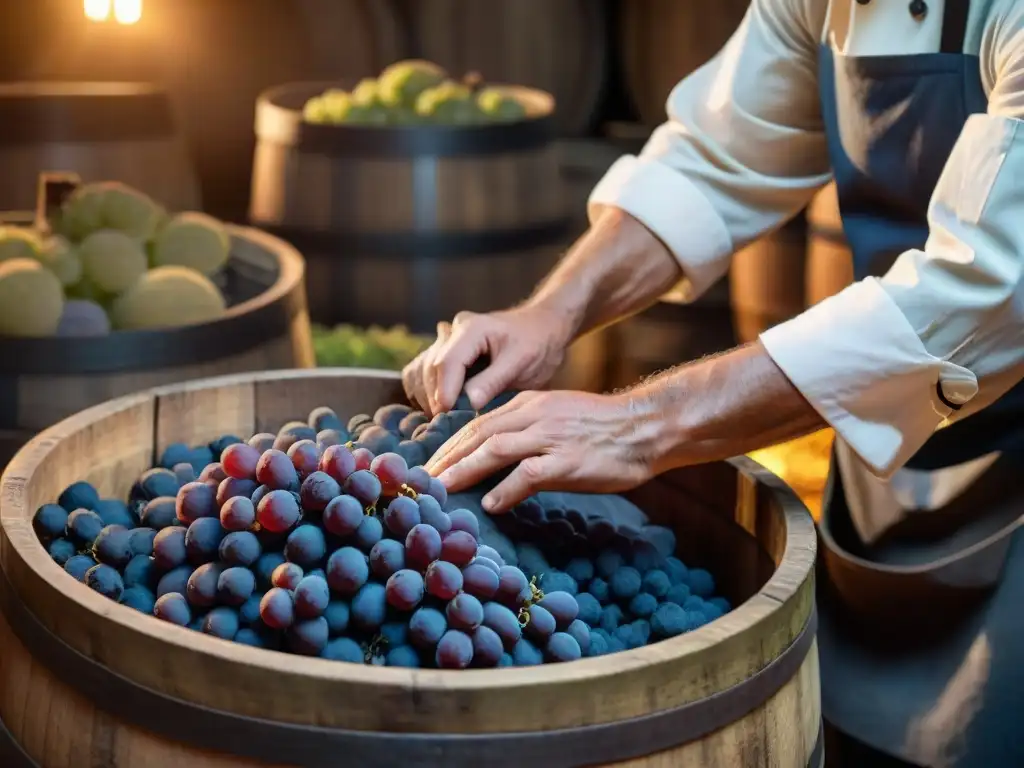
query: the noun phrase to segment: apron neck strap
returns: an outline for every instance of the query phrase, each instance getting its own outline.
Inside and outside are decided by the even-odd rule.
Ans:
[[[970,0],[945,0],[945,7],[941,37],[940,52],[959,54],[963,53],[963,48],[966,35],[970,4]]]

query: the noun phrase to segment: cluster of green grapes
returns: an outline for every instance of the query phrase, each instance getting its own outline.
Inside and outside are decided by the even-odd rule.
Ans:
[[[188,212],[171,215],[148,196],[119,182],[99,182],[81,186],[65,201],[49,235],[27,227],[0,227],[0,335],[25,337],[62,336],[102,336],[112,331],[170,327],[211,321],[224,313],[227,301],[211,279],[227,264],[231,242],[224,224],[202,213]]]
[[[430,344],[429,338],[410,334],[402,325],[387,329],[374,326],[365,329],[349,325],[341,325],[331,329],[321,326],[313,326],[312,334],[317,364],[323,367],[362,367],[395,370],[400,370]]]
[[[377,79],[364,78],[351,93],[340,89],[331,89],[307,102],[304,109],[304,118],[307,122],[321,124],[392,125],[434,124],[465,125],[522,120],[526,115],[526,106],[508,91],[495,87],[483,87],[477,76],[468,74],[461,83],[451,80],[444,69],[431,62],[422,60],[408,60],[395,63],[384,70]]]

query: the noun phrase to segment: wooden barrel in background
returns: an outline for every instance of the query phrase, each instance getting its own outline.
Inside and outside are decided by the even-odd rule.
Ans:
[[[318,405],[332,405],[343,417],[401,399],[400,377],[371,371],[322,370],[224,377],[137,394],[90,409],[54,426],[19,453],[3,475],[0,514],[0,718],[24,751],[45,768],[232,767],[280,766],[379,768],[503,768],[631,765],[637,768],[821,768],[820,708],[813,586],[815,531],[806,510],[779,480],[744,458],[666,473],[630,496],[655,522],[676,527],[680,558],[714,572],[725,595],[737,608],[696,631],[636,650],[564,664],[485,670],[447,671],[358,665],[290,655],[231,643],[160,621],[116,604],[70,578],[52,561],[32,530],[33,512],[73,481],[88,480],[106,497],[126,495],[134,479],[172,442],[195,444],[229,432],[242,435],[275,428]]]
[[[22,338],[0,337],[0,468],[35,433],[78,411],[116,397],[155,386],[207,376],[245,371],[311,367],[315,365],[304,288],[304,265],[301,257],[289,244],[258,230],[231,226],[232,253],[220,287],[231,305],[224,316],[214,322],[161,330],[117,331],[105,337],[68,337]]]
[[[597,117],[607,77],[606,3],[593,0],[416,0],[410,4],[411,35],[419,56],[437,62],[458,79],[467,71],[479,71],[487,81],[521,84],[551,93],[556,101],[556,121],[560,135],[580,135],[586,133]]]
[[[737,28],[749,5],[749,0],[719,0],[709,3],[680,0],[627,0],[621,4],[622,17],[620,21],[622,62],[627,89],[642,122],[653,127],[665,121],[667,96],[679,81],[708,61],[720,50]]]
[[[459,312],[505,309],[527,297],[557,259],[568,231],[555,148],[552,143],[551,96],[531,89],[514,89],[528,107],[528,118],[517,123],[462,126],[388,126],[312,125],[302,120],[301,110],[307,99],[332,86],[331,82],[284,85],[260,96],[255,127],[259,140],[254,159],[250,221],[291,241],[307,258],[310,313],[315,322],[391,325],[404,324],[419,333],[433,333],[438,321],[451,319]]]
[[[854,281],[852,255],[845,237],[840,216],[836,188],[833,182],[818,193],[807,210],[808,232],[807,259],[806,298],[808,305],[813,305],[843,289]]]
[[[83,182],[116,179],[146,193],[173,210],[197,210],[201,208],[198,183],[191,158],[177,124],[170,97],[164,89],[141,83],[21,83],[0,84],[0,172],[4,176],[0,193],[0,211],[32,208],[36,203],[37,180],[41,172],[70,170],[82,176]]]

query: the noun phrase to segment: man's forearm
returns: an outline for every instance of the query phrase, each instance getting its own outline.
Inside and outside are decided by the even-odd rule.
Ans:
[[[678,367],[652,378],[623,394],[628,398],[635,417],[637,441],[658,473],[675,467],[720,460],[810,433],[827,425],[822,418],[793,385],[758,341],[723,354]]]
[[[677,262],[662,242],[633,217],[619,209],[607,208],[585,234],[577,242],[529,300],[527,304],[560,313],[569,318],[575,337],[645,309],[682,279],[682,272]]]

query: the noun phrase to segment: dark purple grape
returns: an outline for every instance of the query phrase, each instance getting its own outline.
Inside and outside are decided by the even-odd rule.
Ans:
[[[359,445],[365,448],[376,455],[394,451],[400,441],[392,434],[383,428],[373,425],[359,431],[357,438]]]
[[[609,633],[614,632],[622,622],[623,618],[623,613],[620,607],[616,603],[605,607],[602,611],[599,623],[600,628]]]
[[[120,600],[124,591],[124,584],[121,574],[114,568],[105,564],[98,564],[89,569],[85,574],[84,583],[92,589],[110,599],[116,601]]]
[[[543,653],[527,639],[523,637],[515,646],[512,650],[515,666],[533,666],[542,664],[544,660]]]
[[[267,632],[261,632],[255,629],[243,626],[233,638],[234,642],[241,644],[259,648],[271,648],[270,641]]]
[[[395,433],[399,432],[402,421],[413,412],[409,406],[402,404],[390,404],[378,408],[373,417],[374,423],[380,427],[390,432]]]
[[[369,569],[367,556],[361,551],[353,547],[342,547],[334,552],[328,559],[326,570],[328,583],[331,589],[344,596],[351,596],[356,594],[369,578]]]
[[[565,662],[579,660],[582,656],[582,651],[580,646],[576,639],[567,633],[561,632],[555,632],[547,641],[545,649],[545,654],[548,661],[553,662]]]
[[[465,633],[458,630],[449,629],[441,638],[437,645],[435,656],[435,661],[438,667],[444,669],[466,669],[473,660],[474,650],[471,638]]]
[[[157,618],[179,626],[187,626],[192,620],[191,610],[185,597],[179,593],[167,593],[156,599],[153,613]]]
[[[285,559],[282,553],[278,552],[264,552],[257,560],[252,568],[257,578],[257,584],[259,589],[264,591],[268,590],[273,586],[272,581],[273,573],[279,565],[285,563]]]
[[[337,661],[347,662],[357,664],[362,664],[366,661],[364,652],[357,642],[348,637],[339,637],[328,642],[321,654],[322,658]]]
[[[318,469],[320,458],[320,453],[316,443],[314,434],[314,439],[303,439],[296,442],[288,448],[287,454],[291,460],[300,480],[304,479]]]
[[[423,571],[433,562],[440,557],[442,550],[442,540],[441,535],[434,527],[424,523],[420,523],[412,528],[406,536],[404,548],[406,560],[412,568]]]
[[[142,525],[159,531],[166,528],[177,524],[176,497],[159,497],[146,503],[140,514],[140,520]]]
[[[389,539],[383,539],[374,545],[369,554],[369,566],[371,571],[378,579],[386,580],[405,567],[406,554],[403,545],[397,541]]]
[[[278,433],[278,436],[285,435],[295,435],[299,440],[312,439],[315,435],[316,430],[306,422],[295,420],[288,422],[282,426]]]
[[[288,536],[285,546],[285,554],[287,559],[306,568],[314,567],[322,561],[326,554],[327,546],[323,530],[316,525],[308,524],[302,524],[295,528]]]
[[[68,522],[69,512],[59,505],[55,504],[45,504],[38,508],[33,518],[33,527],[38,537],[45,542],[63,536]]]
[[[196,481],[199,477],[194,468],[190,463],[182,462],[175,465],[172,469],[179,483],[179,487],[188,483]]]
[[[173,568],[162,576],[158,583],[156,593],[158,598],[169,593],[178,593],[183,595],[187,595],[187,585],[189,580],[195,569],[191,566],[186,564]]]
[[[417,427],[428,422],[426,415],[421,411],[412,411],[404,416],[398,426],[398,430],[401,435],[407,439],[411,439]]]
[[[356,431],[361,425],[370,425],[374,423],[372,416],[364,413],[360,413],[352,416],[347,423],[346,427],[347,431],[351,433]]]
[[[507,650],[511,650],[520,639],[522,635],[522,629],[517,616],[513,611],[497,602],[488,602],[483,605],[483,625],[495,631],[502,640]]]
[[[216,518],[220,514],[216,499],[216,489],[206,482],[198,481],[184,486],[178,491],[176,498],[176,515],[181,524],[188,525],[201,518]],[[155,527],[148,523],[151,527]]]
[[[320,460],[319,469],[329,475],[339,484],[343,484],[356,469],[356,460],[351,450],[343,445],[326,447]]]
[[[100,499],[97,503],[94,511],[98,514],[105,525],[120,525],[130,529],[136,527],[137,523],[136,517],[129,509],[126,503],[118,499]]]
[[[487,545],[480,544],[477,551],[477,556],[487,558],[499,566],[505,565],[506,563],[503,557],[493,548]]]
[[[379,519],[375,516],[369,515],[364,515],[363,519],[353,536],[353,542],[357,547],[365,552],[369,552],[375,544],[383,538],[383,526]]]
[[[389,531],[397,537],[404,540],[413,527],[420,524],[419,506],[415,500],[405,496],[398,496],[391,501],[384,513],[384,522]]]
[[[188,527],[185,538],[186,551],[189,562],[195,565],[211,562],[217,558],[218,548],[226,533],[222,527],[218,518],[199,518]]]
[[[421,466],[411,466],[408,471],[406,483],[414,491],[418,494],[427,495],[431,479],[429,473]]]
[[[204,466],[199,473],[198,481],[209,485],[218,486],[223,480],[227,478],[227,474],[224,470],[222,465],[218,462],[214,462]]]
[[[407,645],[401,645],[390,647],[386,655],[386,665],[392,667],[413,668],[417,668],[421,666],[419,655],[417,651],[411,646]]]
[[[219,577],[224,569],[222,565],[215,563],[205,563],[197,568],[190,576],[187,583],[186,595],[191,605],[198,607],[210,607],[216,604]]]
[[[289,591],[275,587],[268,591],[260,601],[260,616],[264,624],[272,629],[281,630],[290,627],[294,620],[294,608],[292,595]]]
[[[323,614],[328,623],[331,637],[341,636],[347,630],[350,620],[350,608],[347,602],[340,600],[331,600]]]
[[[287,562],[279,565],[275,568],[271,576],[271,582],[273,586],[291,591],[295,589],[304,576],[304,571],[298,564]]]
[[[449,532],[452,528],[452,523],[447,513],[443,511],[439,503],[432,496],[420,494],[416,500],[419,507],[420,513],[421,521],[435,528],[439,533],[443,535]]]
[[[617,599],[621,601],[628,601],[639,593],[642,583],[642,578],[639,572],[634,568],[628,566],[624,566],[617,569],[613,575],[610,581],[611,594]]]
[[[327,646],[329,639],[329,629],[326,621],[322,616],[295,622],[287,631],[286,638],[289,649],[294,653],[309,656],[319,656]]]
[[[629,611],[637,618],[649,619],[653,614],[657,608],[659,603],[658,599],[648,593],[641,592],[632,598],[629,603]]]
[[[91,555],[80,554],[70,557],[63,566],[65,571],[78,581],[84,581],[85,575],[88,571],[97,564]]]
[[[606,581],[610,581],[616,571],[624,565],[625,561],[623,557],[618,551],[611,549],[607,549],[598,554],[595,560],[595,570],[597,575]]]
[[[257,448],[245,443],[236,443],[225,448],[221,455],[220,460],[225,472],[229,477],[248,480],[252,481],[256,479],[256,469],[262,454]]]
[[[351,620],[356,627],[364,631],[373,631],[379,628],[384,622],[387,611],[386,591],[385,586],[375,582],[368,582],[363,585],[351,600],[350,607],[350,614]]]
[[[305,576],[295,589],[293,597],[295,614],[299,619],[312,619],[323,615],[330,601],[330,592],[326,580],[318,576]]]
[[[272,449],[276,436],[270,433],[263,432],[253,435],[246,443],[256,449],[261,456],[267,451]]]
[[[466,593],[461,593],[452,598],[446,607],[446,616],[449,626],[466,631],[475,630],[483,621],[484,616],[482,603],[475,597]]]
[[[602,605],[608,602],[610,598],[610,589],[607,582],[603,578],[595,577],[588,586],[588,592],[596,598]],[[687,594],[688,596],[688,587]]]
[[[208,446],[214,457],[219,460],[222,460],[224,451],[232,445],[245,443],[242,439],[235,435],[228,434],[217,438],[209,443]]]
[[[275,439],[271,449],[278,451],[285,452],[300,439],[296,434],[280,434],[275,437]]]
[[[222,508],[224,504],[234,497],[242,497],[249,502],[251,497],[258,487],[254,481],[246,479],[238,479],[229,477],[222,480],[217,489],[216,499],[218,507]]]
[[[556,631],[557,625],[554,616],[546,609],[536,604],[528,607],[528,612],[529,620],[525,628],[525,633],[535,640],[542,641],[551,635]]]
[[[256,520],[255,506],[249,498],[236,496],[227,500],[221,507],[219,517],[222,527],[228,531],[246,531],[253,526]]]
[[[546,609],[555,619],[558,629],[563,630],[569,626],[577,617],[579,611],[579,607],[575,597],[567,592],[555,591],[553,592],[546,592],[538,604]]]
[[[463,530],[452,530],[442,538],[442,550],[440,558],[445,561],[452,563],[461,568],[469,564],[477,554],[477,541],[471,534]]]
[[[338,482],[325,472],[315,471],[308,475],[302,483],[300,490],[300,496],[303,508],[309,511],[323,512],[332,500],[341,495],[341,488]]]
[[[429,487],[427,493],[438,501],[442,508],[444,507],[447,502],[448,498],[447,490],[443,484],[436,478],[432,477],[429,483]]]
[[[240,627],[237,611],[228,607],[216,607],[206,614],[202,626],[202,632],[222,639],[229,640],[233,639],[238,632]]]
[[[131,529],[130,536],[130,545],[133,555],[151,555],[153,550],[153,544],[157,531],[151,528],[145,527]]]
[[[162,496],[174,496],[180,487],[177,475],[169,468],[160,467],[147,470],[141,474],[129,491],[129,500],[134,501],[144,502]],[[88,508],[98,511],[96,505],[99,500]]]
[[[417,426],[413,431],[410,439],[415,440],[419,440],[424,433],[429,430],[430,426],[429,422],[426,422]]]
[[[238,608],[240,624],[244,627],[259,627],[261,623],[259,611],[259,606],[263,596],[262,592],[255,592]]]
[[[473,632],[471,638],[473,642],[473,662],[475,666],[484,667],[497,667],[504,652],[503,641],[495,631],[486,626],[479,626]]]
[[[229,567],[220,573],[217,584],[217,599],[222,604],[232,606],[240,606],[252,595],[255,589],[255,577],[249,569],[244,567]]]
[[[408,475],[408,465],[403,457],[395,453],[381,453],[374,458],[370,466],[370,471],[376,475],[380,482],[382,490],[382,495],[389,497],[398,495],[402,487],[407,483]]]
[[[577,619],[582,621],[591,626],[597,626],[600,618],[602,608],[596,597],[587,591],[576,596],[577,605],[579,609]]]
[[[363,521],[365,515],[363,507],[355,497],[345,495],[338,495],[329,502],[323,512],[323,524],[327,531],[339,537],[346,537],[353,534]]]
[[[312,410],[308,416],[307,423],[310,427],[318,432],[327,429],[341,430],[346,428],[334,410],[325,406],[321,406]]]
[[[133,555],[131,544],[131,531],[123,526],[109,525],[103,528],[96,537],[93,543],[92,550],[93,557],[99,562],[121,570],[131,559]]]
[[[448,601],[461,591],[463,584],[462,574],[459,568],[450,562],[438,560],[430,564],[426,571],[425,582],[427,593],[442,600]]]
[[[499,564],[487,557],[480,555],[478,549],[478,554],[471,563],[471,565],[478,565],[492,571],[496,576],[500,576],[500,570],[501,566]]]
[[[343,445],[347,442],[347,433],[334,429],[323,429],[317,433],[316,438],[317,447],[322,456],[326,449],[332,446]]]
[[[364,470],[368,471],[373,459],[375,456],[374,452],[362,447],[358,447],[352,450],[352,454],[355,462],[355,470],[358,471]]]
[[[300,518],[300,507],[292,493],[284,490],[271,490],[258,503],[256,512],[258,522],[263,528],[272,533],[283,533],[291,529]]]
[[[183,443],[171,443],[162,452],[158,463],[160,467],[170,468],[179,463],[190,461],[191,450],[189,446]]]
[[[568,627],[565,632],[576,640],[581,650],[583,655],[587,655],[590,647],[591,635],[591,631],[589,626],[581,620],[575,619]]]
[[[470,534],[477,542],[480,538],[480,530],[478,518],[471,511],[464,509],[454,509],[449,514],[452,524],[453,531],[463,531]]]
[[[264,452],[257,465],[256,478],[259,483],[266,485],[273,490],[286,491],[297,489],[299,485],[298,475],[290,457],[282,451],[275,449]]]
[[[356,470],[347,479],[344,484],[344,493],[354,497],[366,508],[373,507],[381,496],[381,484],[377,477],[370,470]]]
[[[492,599],[497,592],[499,584],[499,576],[497,572],[478,562],[474,561],[463,569],[463,588],[466,593],[480,599],[485,600]]]
[[[71,484],[61,493],[57,503],[69,513],[79,509],[93,510],[99,499],[99,495],[95,487],[85,481],[80,481]]]
[[[153,548],[153,558],[158,567],[164,570],[169,570],[184,564],[187,559],[187,553],[185,541],[187,529],[181,526],[174,526],[160,530],[154,539]]]
[[[423,599],[424,593],[424,579],[416,570],[404,569],[396,572],[387,580],[386,589],[386,597],[388,604],[399,610],[410,611],[417,607]]]
[[[83,509],[79,509],[70,513],[67,523],[67,532],[70,538],[79,545],[91,547],[96,538],[104,527],[103,521],[95,511]]]
[[[403,458],[409,467],[422,466],[429,458],[426,450],[422,443],[411,440],[402,440],[396,447],[394,452]]]
[[[447,621],[443,613],[433,608],[421,607],[412,614],[409,621],[409,638],[411,643],[420,649],[430,651],[434,649],[441,638],[447,630]]]
[[[54,562],[63,567],[68,560],[76,554],[76,546],[68,539],[59,538],[51,541],[47,550]]]
[[[522,606],[522,596],[529,591],[529,581],[523,571],[513,566],[500,566],[499,587],[497,597],[504,604],[514,607]]]

